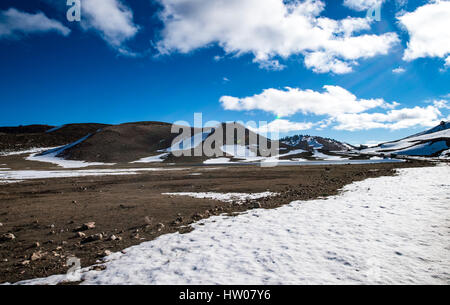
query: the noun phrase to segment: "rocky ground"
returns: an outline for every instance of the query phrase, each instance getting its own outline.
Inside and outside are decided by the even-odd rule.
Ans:
[[[295,200],[306,200],[335,194],[346,184],[367,178],[395,174],[394,168],[430,165],[423,162],[410,162],[402,164],[342,165],[324,166],[282,166],[271,168],[251,166],[208,167],[204,166],[188,167],[179,171],[160,171],[124,176],[107,176],[30,180],[20,183],[0,184],[0,282],[10,282],[68,272],[67,261],[70,256],[80,258],[82,267],[93,265],[104,256],[165,234],[178,231],[182,233],[190,230],[189,224],[203,218],[224,213],[233,214],[256,208],[275,208]],[[162,195],[166,192],[236,192],[255,193],[269,191],[280,194],[274,197],[248,201],[243,204],[221,202],[214,200]]]

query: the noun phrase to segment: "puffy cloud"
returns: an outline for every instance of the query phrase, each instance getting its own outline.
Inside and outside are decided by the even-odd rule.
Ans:
[[[288,120],[282,119],[277,119],[265,125],[263,125],[258,128],[253,128],[250,126],[247,127],[254,132],[263,133],[283,132],[298,131],[311,129],[314,125],[314,123],[306,122],[292,122]]]
[[[433,100],[433,104],[436,108],[443,109],[450,109],[450,105],[449,105],[447,100],[435,100],[434,102]]]
[[[259,131],[278,131],[282,132],[315,128],[321,129],[331,127],[338,130],[345,130],[349,131],[364,130],[379,128],[394,130],[418,126],[428,127],[438,124],[442,118],[442,114],[439,109],[448,109],[447,100],[435,100],[432,105],[425,107],[420,107],[396,109],[400,104],[396,102],[389,103],[381,99],[360,99],[340,86],[324,86],[324,93],[311,90],[302,90],[294,88],[276,89],[266,89],[262,93],[248,97],[240,98],[229,96],[224,96],[220,99],[223,109],[241,111],[260,110],[274,114],[280,117],[289,116],[299,113],[323,117],[320,121],[307,123],[297,123],[282,119],[277,119]],[[385,109],[385,113],[380,111],[368,113],[376,109]]]
[[[25,12],[22,12],[14,8],[9,9],[4,11],[0,11],[0,38],[18,38],[23,35],[51,32],[55,32],[65,36],[70,35],[70,29],[61,24],[59,21],[53,19],[49,19],[44,13],[40,12],[33,14]]]
[[[398,18],[400,22],[406,29],[410,35],[410,39],[407,45],[407,48],[404,53],[403,60],[410,61],[418,58],[429,57],[438,57],[443,58],[450,53],[450,24],[450,1],[436,1],[419,7],[413,12],[406,13]]]
[[[294,54],[305,54],[305,65],[318,73],[332,72],[337,73],[349,73],[357,60],[387,53],[399,40],[395,33],[387,33],[380,35],[355,35],[359,32],[370,29],[371,20],[360,18],[348,18],[341,20],[319,17],[325,6],[324,2],[319,0],[292,1],[266,0],[158,0],[164,8],[160,16],[164,24],[162,39],[156,46],[163,55],[173,52],[187,53],[194,50],[216,44],[222,47],[226,53],[235,55],[252,54],[255,62],[264,68],[275,69],[282,69],[279,58],[285,59]]]
[[[344,0],[344,5],[354,10],[358,11],[362,11],[370,9],[371,8],[378,7],[386,0]]]
[[[82,22],[84,29],[92,29],[98,32],[104,40],[108,42],[112,46],[118,49],[122,53],[126,55],[132,56],[134,53],[128,51],[122,47],[122,44],[136,35],[139,29],[133,22],[133,11],[118,0],[90,0],[82,2]]]
[[[324,86],[325,92],[320,92],[309,90],[301,90],[297,88],[285,88],[285,90],[273,89],[265,89],[262,93],[248,97],[240,98],[229,96],[224,96],[220,98],[223,108],[227,110],[236,110],[241,111],[260,110],[272,113],[281,117],[291,116],[297,113],[334,116],[343,113],[359,113],[375,107],[393,108],[397,104],[390,104],[381,99],[359,99],[353,94],[341,87],[337,86]]]
[[[314,52],[306,54],[305,59],[305,66],[308,68],[312,68],[314,72],[319,73],[323,73],[332,72],[336,74],[343,74],[351,72],[352,70],[351,66],[347,63],[335,58],[331,55],[324,52]]]
[[[403,69],[405,68],[399,67],[392,70],[392,72],[396,74],[401,74],[405,72],[407,70]]]
[[[430,127],[439,124],[439,118],[441,115],[440,111],[435,107],[432,106],[422,107],[417,106],[413,108],[406,108],[388,111],[386,114],[382,113],[369,113],[347,114],[343,114],[336,117],[338,125],[334,127],[334,129],[341,130],[355,131],[356,130],[365,130],[377,128],[381,128],[395,130],[417,126]]]

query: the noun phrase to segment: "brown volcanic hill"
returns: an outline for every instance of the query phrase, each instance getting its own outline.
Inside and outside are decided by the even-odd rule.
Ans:
[[[159,122],[138,122],[104,127],[101,131],[94,133],[82,142],[67,149],[57,156],[70,160],[80,160],[90,162],[118,163],[125,162],[131,162],[154,155],[160,155],[173,145],[173,141],[180,133],[171,133],[172,124]],[[202,143],[206,143],[213,140],[216,133],[219,133],[221,128],[223,136],[215,138],[218,142],[213,141],[211,147],[221,147],[226,141],[227,127],[235,127],[245,134],[245,138],[242,142],[235,140],[231,143],[226,144],[248,145],[250,137],[252,136],[258,139],[257,135],[243,126],[235,123],[225,123],[212,129],[208,128],[203,129],[204,135],[202,138]],[[180,157],[176,157],[171,154],[166,156],[166,162],[199,162],[208,158],[206,155],[198,156],[194,156],[194,150],[189,147],[190,156],[184,155]],[[191,136],[202,132],[199,128],[191,128]],[[238,132],[235,130],[235,138]]]
[[[190,129],[190,135],[185,135],[184,144],[188,146],[180,158],[179,150],[171,151],[171,146],[175,143],[174,139],[180,140],[179,136],[182,130],[178,128],[172,133],[173,124],[161,122],[137,122],[117,125],[91,124],[71,124],[58,127],[43,125],[28,126],[15,128],[4,128],[8,133],[0,133],[0,150],[22,150],[37,147],[50,147],[68,145],[58,150],[57,157],[69,160],[77,160],[90,162],[119,163],[131,162],[157,155],[164,155],[165,162],[190,163],[203,161],[209,158],[226,156],[222,149],[222,145],[232,145],[226,148],[227,157],[239,159],[242,149],[233,146],[244,146],[258,156],[267,156],[267,150],[271,150],[273,143],[278,143],[280,147],[280,152],[285,153],[296,147],[277,141],[271,141],[238,123],[223,123],[213,128],[205,128],[203,132],[200,128],[184,127]],[[212,154],[203,154],[198,157],[195,153],[199,151],[192,148],[191,141],[198,147],[200,143],[213,148]],[[260,140],[268,141],[267,146],[261,145]],[[194,134],[203,133],[200,137],[193,139]],[[279,151],[272,151],[275,156]],[[51,151],[41,153],[45,155]]]
[[[215,133],[222,132],[223,136],[221,145],[237,145],[246,146],[250,148],[254,145],[256,145],[254,148],[257,155],[259,156],[263,154],[265,149],[270,150],[272,143],[277,142],[280,146],[280,147],[288,149],[292,147],[278,141],[274,141],[267,138],[247,128],[239,123],[235,122],[231,123],[223,123],[218,127],[214,129],[214,133],[211,134],[212,138],[215,134]],[[263,148],[260,144],[260,141],[267,141],[267,147]],[[226,137],[233,137],[233,141],[228,141]],[[228,132],[232,130],[234,131],[234,136]],[[244,135],[243,141],[238,134]],[[221,131],[217,130],[221,127]],[[208,138],[206,141],[210,140]]]
[[[0,134],[4,133],[7,134],[22,134],[39,133],[43,133],[53,128],[54,128],[54,126],[44,125],[28,125],[24,126],[20,125],[22,126],[10,127],[0,127]]]
[[[13,127],[0,127],[0,151],[16,151],[39,147],[52,147],[65,145],[73,142],[85,136],[109,125],[92,123],[86,123],[82,124],[69,124],[59,127],[44,125],[33,125]]]
[[[79,144],[64,151],[60,156],[72,160],[81,160],[91,162],[103,162],[107,163],[116,162],[131,162],[154,154],[159,150],[164,149],[169,147],[172,141],[177,135],[171,133],[172,124],[159,122],[138,122],[134,123],[128,123],[117,125],[107,126],[100,131],[93,134],[87,139]]]

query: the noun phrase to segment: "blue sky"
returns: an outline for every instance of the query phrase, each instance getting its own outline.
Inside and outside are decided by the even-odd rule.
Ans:
[[[77,122],[119,123],[134,121],[193,121],[194,112],[202,112],[204,121],[268,121],[270,129],[279,128],[282,136],[289,134],[309,134],[327,136],[355,144],[396,139],[427,128],[449,117],[450,93],[450,1],[360,0],[331,1],[231,0],[89,0],[81,0],[81,22],[68,22],[66,1],[46,0],[35,1],[5,0],[0,3],[0,126],[43,123],[54,125]],[[365,18],[368,10],[380,4],[380,21]]]

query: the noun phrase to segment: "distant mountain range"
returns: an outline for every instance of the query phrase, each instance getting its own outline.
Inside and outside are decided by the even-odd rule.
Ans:
[[[293,135],[295,136],[285,137],[280,139],[281,143],[291,146],[295,148],[298,148],[310,151],[316,149],[327,151],[345,151],[356,148],[349,144],[337,141],[333,139],[316,136],[302,135]]]
[[[109,163],[134,162],[210,162],[212,158],[203,155],[199,156],[177,157],[174,152],[181,149],[174,147],[174,140],[180,135],[171,132],[172,124],[161,122],[137,122],[117,125],[95,124],[71,124],[60,126],[36,125],[13,127],[0,127],[0,151],[23,151],[31,148],[58,147],[40,154],[44,156],[69,160]],[[358,158],[370,158],[374,156],[413,156],[436,157],[450,157],[450,122],[444,122],[431,129],[400,140],[384,143],[374,147],[363,147],[357,148],[349,144],[332,139],[307,135],[297,135],[283,138],[278,141],[279,149],[278,158],[288,160],[340,160]],[[250,143],[250,139],[255,139],[258,135],[243,126],[236,123],[225,123],[207,131],[191,128],[192,137],[185,138],[180,143],[183,151],[188,150],[192,151],[201,144],[209,141],[216,136],[221,128],[223,133],[221,142],[214,142],[225,155],[220,161],[232,162],[237,161],[244,162],[264,160],[261,156],[264,148],[257,143]],[[244,139],[236,140],[232,143],[226,143],[227,137],[227,127],[240,128],[244,135]],[[268,140],[269,143],[277,142]]]

